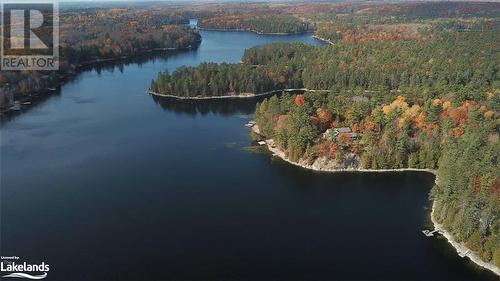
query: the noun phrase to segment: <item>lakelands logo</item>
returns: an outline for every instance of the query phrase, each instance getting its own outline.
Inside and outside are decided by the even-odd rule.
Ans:
[[[58,3],[54,0],[2,0],[1,7],[1,39],[0,70],[58,70],[59,64],[59,26]]]
[[[25,262],[20,262],[19,257],[15,256],[8,256],[10,257],[1,256],[0,269],[2,274],[2,278],[24,278],[36,280],[42,279],[46,278],[50,269],[49,264],[43,262],[36,264],[32,264]]]

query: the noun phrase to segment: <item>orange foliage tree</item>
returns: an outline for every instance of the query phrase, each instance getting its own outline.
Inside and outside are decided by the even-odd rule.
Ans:
[[[298,106],[303,106],[305,102],[304,97],[303,95],[297,95],[295,98],[295,104]]]

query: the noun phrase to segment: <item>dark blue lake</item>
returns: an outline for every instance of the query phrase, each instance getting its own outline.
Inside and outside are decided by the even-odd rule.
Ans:
[[[310,35],[287,36],[264,36],[251,33],[201,31],[203,40],[198,49],[149,59],[139,59],[83,72],[43,102],[1,124],[1,255],[7,256],[17,255],[26,262],[51,264],[46,280],[497,280],[495,276],[460,258],[444,239],[425,237],[420,231],[429,227],[429,193],[435,178],[427,173],[345,173],[333,174],[308,171],[272,158],[270,154],[254,148],[248,129],[244,125],[253,115],[256,100],[183,103],[155,99],[145,93],[151,80],[160,71],[207,61],[220,62],[239,62],[245,48],[277,41],[298,41],[319,45]]]

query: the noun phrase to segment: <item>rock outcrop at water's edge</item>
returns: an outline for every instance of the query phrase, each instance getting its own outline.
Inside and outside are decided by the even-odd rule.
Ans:
[[[278,148],[274,143],[274,139],[268,139],[265,141],[268,149],[272,152],[274,156],[278,157],[287,162],[296,166],[317,171],[336,172],[386,172],[409,171],[421,171],[436,174],[436,170],[430,169],[405,168],[397,169],[365,169],[360,167],[360,160],[358,156],[354,154],[347,154],[342,161],[336,161],[329,159],[326,157],[320,157],[316,159],[311,163],[306,159],[301,159],[298,161],[292,161],[287,157],[285,152]],[[252,127],[253,132],[260,135],[260,131],[257,124]]]
[[[431,214],[431,219],[435,229],[447,239],[447,240],[453,247],[457,252],[459,256],[463,257],[467,257],[473,262],[477,265],[483,268],[487,269],[491,271],[500,277],[500,269],[492,263],[485,262],[471,250],[462,243],[457,242],[449,232],[445,229],[443,225],[439,224],[434,217],[434,213],[436,205],[436,201],[433,201],[432,209]],[[438,184],[438,180],[436,180],[436,184]]]
[[[359,158],[354,155],[349,155],[341,165],[336,161],[329,160],[325,157],[318,158],[311,163],[309,163],[305,158],[298,161],[292,161],[287,157],[285,152],[279,149],[274,143],[274,139],[267,139],[265,142],[268,149],[276,156],[289,163],[296,166],[317,171],[332,172],[387,172],[410,171],[419,171],[433,173],[436,177],[435,184],[439,184],[437,170],[427,169],[406,168],[398,169],[366,169],[360,168]],[[436,202],[433,200],[431,215],[430,213],[431,219],[435,229],[447,239],[447,240],[461,257],[467,257],[474,263],[483,268],[488,269],[500,277],[500,269],[493,264],[485,262],[471,250],[467,248],[464,244],[456,242],[451,234],[440,224],[434,219],[434,213]],[[257,124],[252,127],[253,132],[260,135],[260,131]]]
[[[322,41],[331,45],[335,45],[334,44],[331,40],[324,38],[321,37],[317,35],[313,35],[312,37],[318,40]]]

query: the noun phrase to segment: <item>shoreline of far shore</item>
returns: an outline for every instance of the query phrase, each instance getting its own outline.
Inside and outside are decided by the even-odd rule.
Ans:
[[[300,35],[310,33],[314,33],[314,31],[313,30],[309,31],[295,33],[277,32],[261,32],[256,30],[248,29],[234,29],[214,28],[210,28],[202,27],[198,26],[197,29],[200,30],[209,31],[230,32],[251,32],[255,33],[259,35],[281,35],[285,36],[290,35]]]
[[[335,43],[328,39],[316,35],[314,30],[309,30],[304,32],[294,33],[278,33],[280,32],[272,33],[262,32],[250,29],[223,29],[213,28],[197,27],[197,29],[207,31],[231,32],[251,32],[255,33],[259,35],[281,35],[283,36],[308,34],[312,34],[312,36],[311,37],[315,39],[329,44],[330,45],[335,45],[333,44]]]
[[[436,178],[434,183],[439,184],[437,170],[429,169],[406,168],[396,169],[323,169],[293,161],[286,157],[285,152],[270,144],[274,143],[273,139],[268,139],[264,141],[268,150],[273,153],[273,156],[277,156],[282,160],[296,166],[314,171],[339,173],[346,172],[357,172],[361,173],[370,172],[378,172],[382,173],[387,172],[397,172],[410,171],[425,172],[434,174]],[[463,257],[467,257],[475,264],[480,267],[488,270],[499,276],[500,276],[500,269],[490,262],[485,262],[471,250],[461,243],[456,242],[451,234],[440,224],[434,219],[434,212],[436,204],[436,200],[433,200],[430,216],[435,230],[439,232],[456,251],[459,256]],[[251,130],[258,135],[262,136],[259,130],[258,125],[254,125]]]
[[[157,52],[162,52],[181,51],[193,49],[192,45],[186,47],[174,48],[156,48],[144,50],[139,54],[134,54],[130,55],[111,58],[101,59],[96,59],[75,64],[74,71],[70,71],[69,73],[61,75],[57,82],[42,89],[32,92],[29,96],[25,96],[20,99],[13,101],[21,103],[31,102],[29,105],[23,105],[23,107],[30,107],[32,102],[38,98],[50,95],[54,92],[60,87],[67,83],[69,79],[75,77],[82,72],[84,67],[93,67],[103,63],[112,62],[117,62],[124,61],[128,59],[133,59],[147,54],[151,54]],[[12,109],[13,105],[12,105],[7,108],[0,109],[0,115],[6,115],[17,112],[22,111],[22,108],[18,109]],[[198,44],[203,40],[201,39],[196,42]]]
[[[206,100],[229,99],[236,99],[255,98],[260,97],[269,96],[283,92],[297,92],[301,91],[308,92],[306,91],[315,92],[327,92],[330,90],[312,90],[305,88],[289,88],[283,89],[274,90],[256,94],[252,93],[241,93],[233,95],[213,96],[179,96],[167,94],[163,94],[148,90],[147,93],[151,95],[166,98],[181,100]]]

